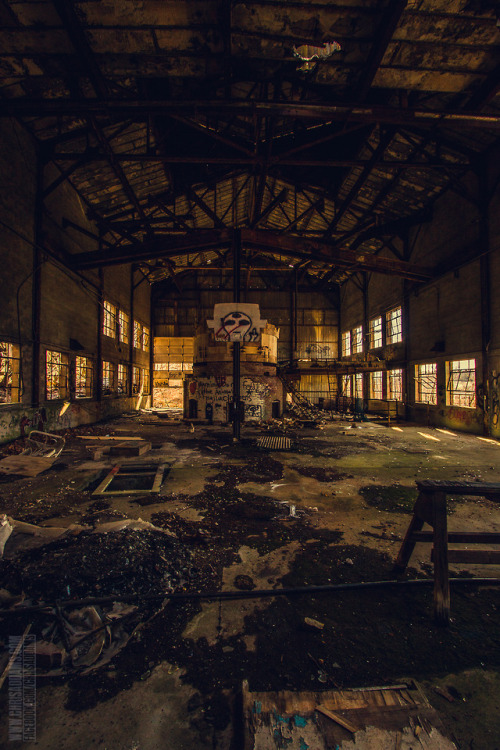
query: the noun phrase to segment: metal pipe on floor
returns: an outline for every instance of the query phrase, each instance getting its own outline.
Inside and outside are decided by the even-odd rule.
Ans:
[[[95,604],[109,604],[119,601],[136,602],[168,599],[174,601],[203,600],[231,600],[328,593],[339,591],[350,591],[371,590],[379,588],[390,588],[403,589],[407,587],[434,586],[434,579],[412,579],[403,581],[395,580],[333,584],[275,589],[264,589],[249,591],[235,590],[207,592],[183,592],[150,594],[142,595],[138,594],[120,595],[101,597],[93,597],[77,600],[59,600],[53,605],[43,605],[5,610],[0,610],[0,617],[40,613],[51,615],[50,607],[58,607],[62,609],[70,607],[82,607]],[[500,586],[500,578],[460,578],[449,578],[449,583],[454,586],[467,585],[482,586]]]

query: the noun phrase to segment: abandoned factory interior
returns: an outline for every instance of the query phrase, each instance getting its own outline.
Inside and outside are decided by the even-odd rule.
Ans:
[[[46,750],[417,750],[500,750],[500,2],[494,0],[46,0],[0,0],[0,716],[0,747]]]

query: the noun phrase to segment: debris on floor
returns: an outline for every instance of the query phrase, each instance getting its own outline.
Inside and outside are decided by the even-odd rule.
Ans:
[[[418,745],[429,750],[455,750],[456,746],[447,736],[440,717],[427,699],[420,686],[413,681],[396,686],[376,687],[340,691],[302,692],[283,691],[278,693],[250,692],[248,682],[244,680],[243,689],[244,750],[272,750],[285,747],[291,750],[318,750],[322,748],[337,748],[344,750],[391,750],[395,748],[410,750]]]
[[[102,525],[92,531],[79,526],[68,535],[67,530],[27,528],[29,524],[11,524],[17,535],[39,534],[44,542],[35,548],[22,551],[18,543],[14,553],[0,563],[0,587],[4,592],[3,602],[8,606],[1,611],[2,618],[29,618],[36,614],[32,632],[37,635],[37,652],[39,669],[45,667],[51,675],[66,675],[75,670],[86,672],[90,667],[97,668],[110,661],[128,642],[139,626],[157,613],[167,603],[162,596],[191,587],[196,577],[191,552],[167,531],[154,527],[151,523],[128,519]],[[129,605],[122,599],[137,598],[137,603]]]

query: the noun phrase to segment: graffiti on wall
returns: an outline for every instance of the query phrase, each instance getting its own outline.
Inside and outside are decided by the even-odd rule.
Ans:
[[[308,358],[331,358],[331,349],[329,345],[324,345],[313,343],[309,344],[305,347],[305,352]]]
[[[209,377],[189,382],[189,393],[191,397],[195,397],[198,403],[198,408],[204,413],[207,403],[213,406],[213,419],[217,420],[226,421],[228,416],[228,405],[233,401],[232,378],[224,377],[223,382],[220,378]],[[265,414],[266,401],[272,398],[277,392],[277,379],[257,378],[244,377],[241,382],[241,398],[245,405],[245,419],[256,420],[261,419]]]
[[[114,416],[135,407],[136,399],[122,398],[105,400],[99,402],[72,403],[64,412],[60,401],[41,408],[24,408],[21,404],[5,410],[0,408],[0,443],[27,436],[32,429],[48,432],[73,428],[83,424],[90,424],[110,416]]]
[[[260,319],[260,312],[259,305],[248,303],[219,303],[214,306],[214,319],[207,321],[207,326],[213,330],[215,339],[219,341],[244,342],[258,343],[260,341],[261,331],[266,325],[268,321]]]

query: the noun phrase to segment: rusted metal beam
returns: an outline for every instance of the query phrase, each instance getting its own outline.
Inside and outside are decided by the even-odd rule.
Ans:
[[[215,226],[221,228],[221,229],[225,227],[224,223],[220,218],[205,202],[196,192],[190,185],[186,192],[187,197],[195,203],[207,216],[213,220]]]
[[[74,48],[78,58],[83,64],[82,74],[88,76],[97,96],[103,99],[109,96],[109,86],[98,65],[95,59],[93,51],[82,28],[74,7],[73,0],[53,0],[53,3]]]
[[[283,159],[276,155],[268,159],[262,155],[255,155],[244,157],[227,155],[223,156],[204,155],[194,156],[190,154],[183,155],[177,154],[172,155],[130,152],[114,153],[114,157],[117,162],[145,163],[186,164],[204,165],[208,164],[219,165],[250,166],[270,167],[275,166],[319,168],[349,168],[364,167],[370,164],[372,160],[358,158],[354,159],[295,159],[291,158]],[[389,169],[417,169],[425,171],[431,171],[439,169],[456,170],[472,166],[468,160],[459,163],[436,158],[431,161],[380,160],[380,168]],[[84,152],[65,152],[54,154],[53,159],[61,162],[77,160],[84,164],[100,161],[108,161],[108,155],[95,149]]]
[[[301,221],[311,217],[315,210],[322,211],[324,207],[324,198],[320,198],[303,211],[292,221],[280,231],[280,234],[293,230]]]
[[[334,220],[325,232],[325,237],[330,237],[353,202],[374,168],[380,164],[384,153],[393,138],[393,132],[390,133],[381,133],[379,143],[376,149],[351,188],[336,210]]]
[[[75,10],[73,0],[53,0],[54,4],[78,57],[83,63],[83,73],[89,77],[98,99],[103,99],[109,96],[110,92],[108,84],[97,63],[92,49],[88,41]],[[147,216],[125,174],[104,132],[93,114],[87,113],[89,123],[112,169],[120,183],[127,198],[133,206],[144,223],[148,233],[153,233],[147,222]]]
[[[256,227],[269,216],[276,207],[286,200],[288,193],[287,189],[280,190],[280,192],[260,213],[257,217],[252,223],[252,228]]]
[[[167,216],[171,220],[181,229],[186,231],[190,231],[189,225],[185,223],[185,218],[177,215],[167,206],[163,200],[156,196],[150,196],[148,201],[150,205],[155,205],[159,207]]]
[[[197,122],[181,116],[173,114],[175,115],[171,115],[171,119],[181,123],[190,129],[195,130],[220,143],[236,150],[249,156],[253,156],[253,152],[249,149],[229,138],[223,136],[213,129],[205,127]]]
[[[357,254],[354,250],[334,247],[330,244],[313,240],[280,235],[273,232],[254,229],[241,229],[242,244],[246,247],[265,248],[275,254],[307,261],[319,261],[327,265],[375,272],[399,276],[416,281],[428,281],[432,276],[432,270],[404,262],[379,257],[372,253]],[[74,257],[75,267],[81,270],[95,267],[115,265],[163,257],[171,257],[199,250],[231,246],[233,239],[233,230],[196,230],[185,236],[172,241],[156,240],[138,245],[117,248],[103,253],[82,253]]]
[[[442,125],[448,128],[465,127],[500,129],[500,114],[467,112],[460,110],[443,110],[377,105],[340,104],[325,102],[299,102],[226,99],[172,100],[64,99],[38,99],[25,97],[1,101],[0,117],[20,117],[54,115],[117,114],[133,116],[169,115],[173,112],[194,114],[198,112],[208,112],[252,117],[256,115],[311,120],[336,120],[365,123],[383,123],[405,125]]]

